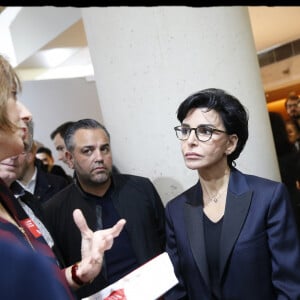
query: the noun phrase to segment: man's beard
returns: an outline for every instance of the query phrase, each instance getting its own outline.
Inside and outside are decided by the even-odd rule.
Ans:
[[[91,185],[97,186],[102,184],[104,184],[109,180],[111,176],[111,172],[106,172],[108,173],[104,173],[100,176],[97,176],[93,178],[89,178],[91,179],[89,180]]]
[[[30,151],[33,145],[33,137],[30,135],[27,140],[26,140],[22,143],[24,143],[24,152],[26,152]]]
[[[33,129],[34,125],[32,120],[30,120],[27,124],[28,133],[27,138],[24,142],[24,151],[26,152],[30,151],[33,145],[34,140],[33,137]]]

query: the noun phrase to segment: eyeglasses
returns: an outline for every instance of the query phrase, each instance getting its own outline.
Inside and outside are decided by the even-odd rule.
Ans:
[[[296,108],[298,105],[298,103],[295,103],[291,104],[287,104],[287,108],[289,109],[292,108]]]
[[[211,139],[213,133],[215,132],[226,133],[226,131],[221,130],[210,127],[206,125],[200,125],[196,128],[192,128],[184,126],[178,126],[174,127],[174,129],[176,133],[177,138],[180,140],[187,140],[189,137],[192,130],[194,130],[196,136],[199,141],[205,142]]]

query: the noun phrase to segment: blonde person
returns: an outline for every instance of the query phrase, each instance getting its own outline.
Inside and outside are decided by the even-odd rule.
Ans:
[[[57,284],[65,291],[57,299],[73,299],[73,290],[84,284],[89,282],[95,278],[101,270],[104,251],[108,249],[112,246],[114,238],[120,233],[126,221],[121,219],[114,227],[101,231],[92,232],[87,225],[85,219],[80,210],[75,210],[73,214],[75,223],[80,231],[82,239],[81,248],[82,259],[77,263],[62,270],[58,268],[54,255],[35,225],[20,205],[3,181],[0,179],[0,238],[15,244],[19,247],[26,249],[25,252],[32,251],[38,256],[42,255],[48,258],[49,264],[49,271],[57,280]],[[9,63],[4,57],[0,55],[0,160],[19,154],[27,150],[28,128],[28,123],[32,118],[31,114],[22,103],[17,101],[17,94],[21,88],[19,78]],[[39,299],[48,299],[53,287],[50,283],[48,287],[44,285],[44,297]],[[25,283],[28,275],[32,271],[28,265],[28,273],[23,274],[23,279]],[[39,282],[31,287],[33,291],[41,289]],[[18,291],[18,283],[14,288]],[[4,286],[0,293],[7,287]],[[5,261],[6,264],[11,262]],[[30,299],[38,299],[33,297]]]

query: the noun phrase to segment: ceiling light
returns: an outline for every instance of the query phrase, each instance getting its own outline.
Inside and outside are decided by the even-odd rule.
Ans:
[[[40,61],[40,62],[43,66],[48,68],[52,68],[56,67],[60,65],[69,58],[76,53],[79,49],[80,48],[52,48],[54,49],[42,50],[37,53],[35,58]]]

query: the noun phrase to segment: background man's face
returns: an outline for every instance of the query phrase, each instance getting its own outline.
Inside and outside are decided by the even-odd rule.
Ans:
[[[36,153],[36,158],[37,158],[42,161],[42,162],[46,167],[47,165],[47,170],[50,171],[52,166],[54,163],[53,159],[47,154],[42,152],[40,153]]]
[[[95,129],[80,129],[76,131],[73,138],[74,148],[70,156],[71,167],[76,170],[76,174],[80,181],[86,185],[96,185],[107,182],[110,178],[112,167],[112,157],[110,149],[110,142],[104,130],[99,128]]]
[[[287,102],[286,108],[288,115],[292,118],[297,118],[299,115],[298,101],[296,98],[295,100],[291,99]]]
[[[56,134],[53,140],[54,145],[57,151],[57,159],[61,161],[62,161],[68,165],[67,159],[65,154],[66,152],[66,148],[64,140],[60,134],[58,134],[60,133]]]

